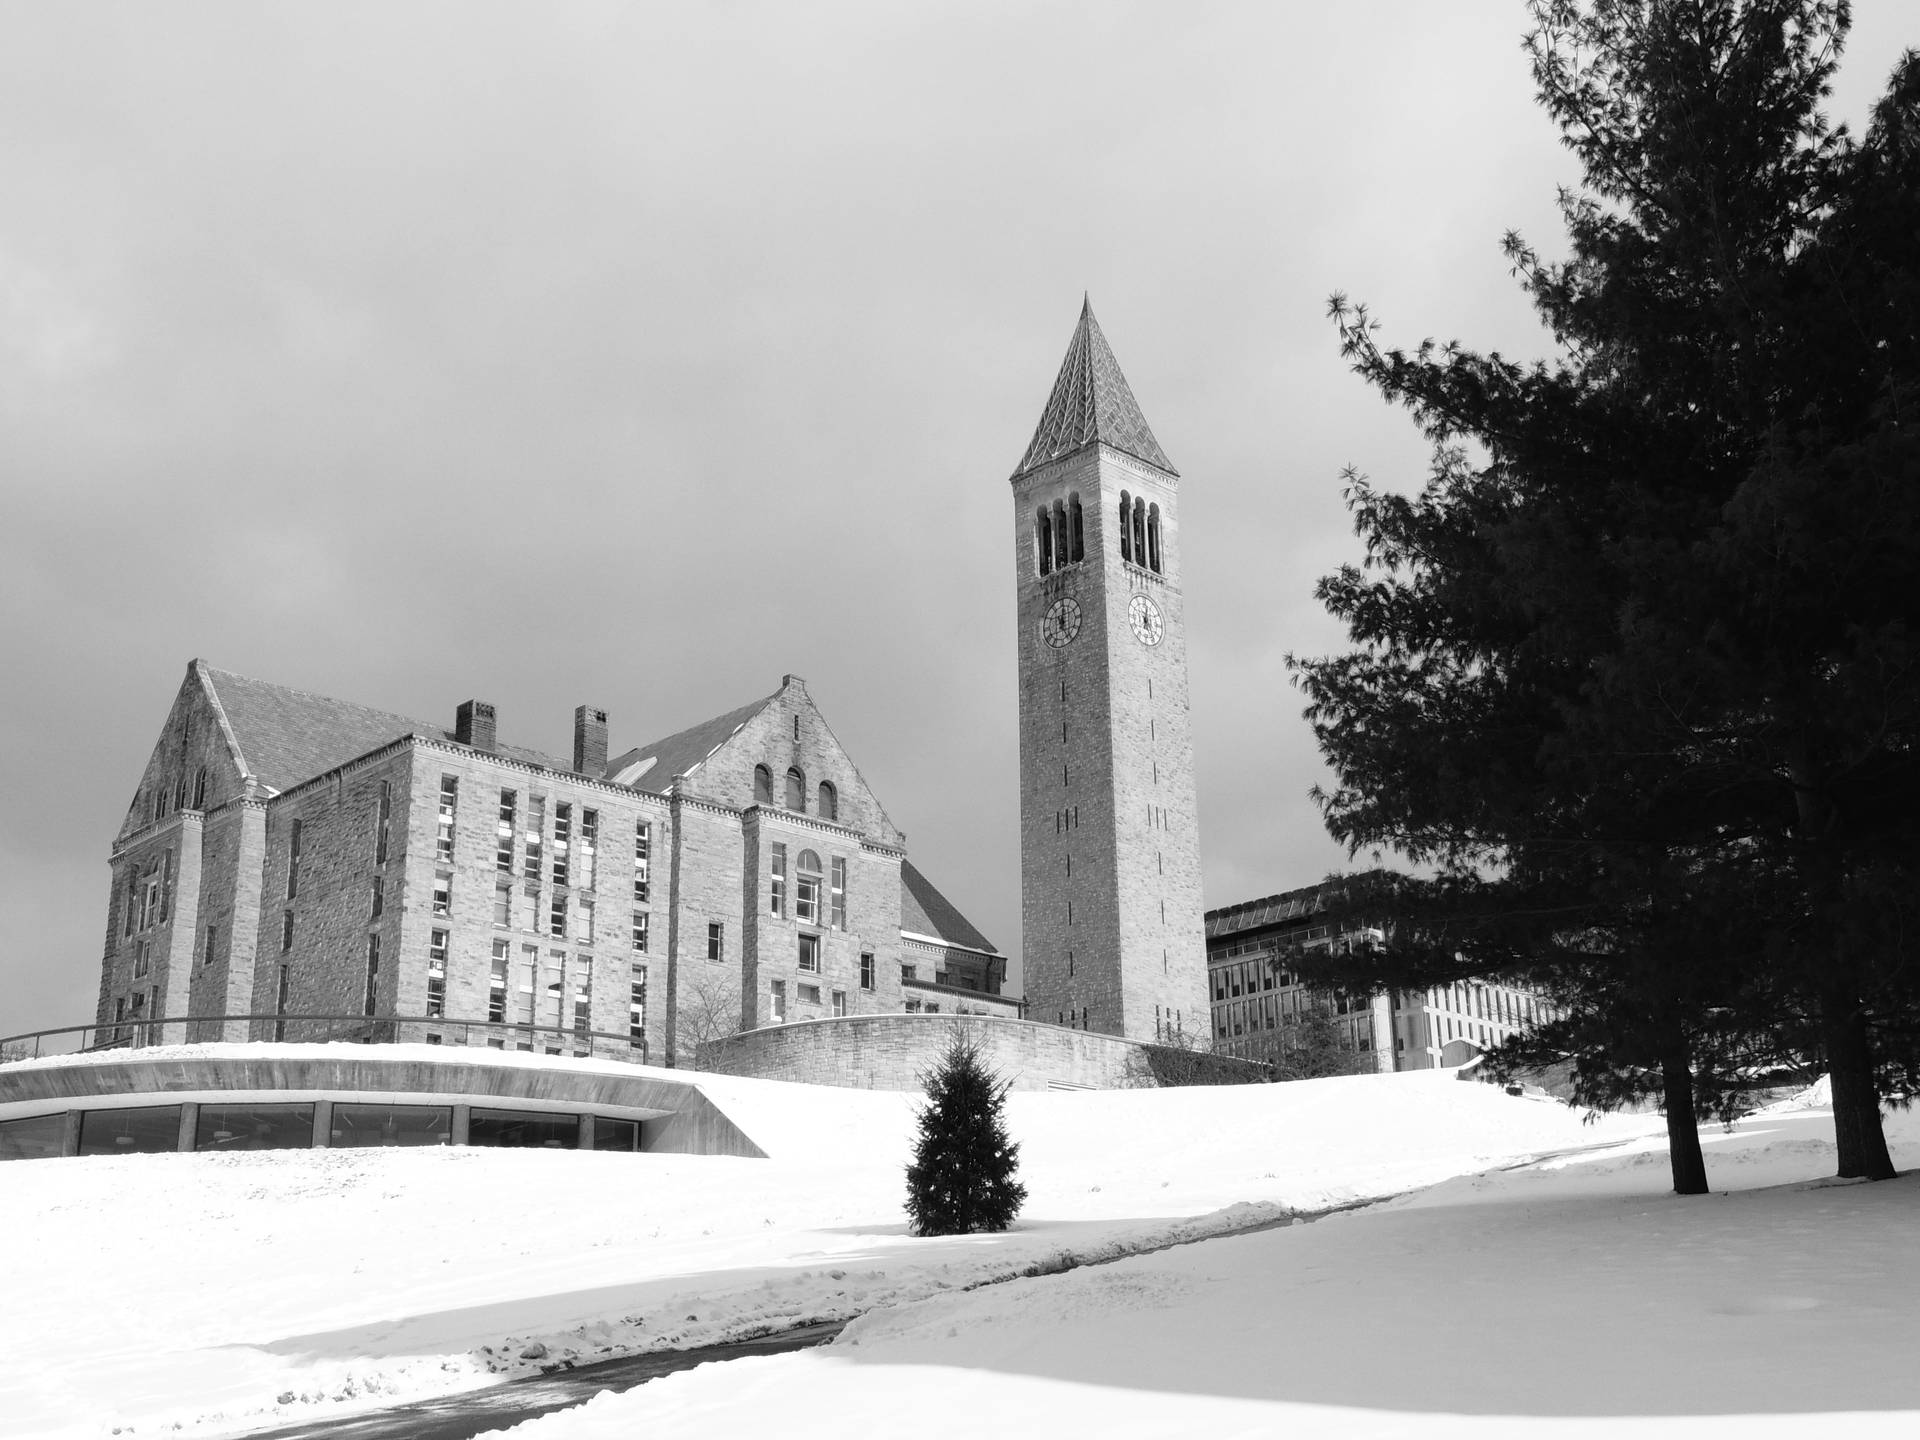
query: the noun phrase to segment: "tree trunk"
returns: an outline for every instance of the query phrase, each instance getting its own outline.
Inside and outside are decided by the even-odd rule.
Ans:
[[[1885,1139],[1865,1017],[1850,991],[1834,986],[1822,994],[1821,1030],[1830,1079],[1836,1145],[1838,1153],[1837,1175],[1842,1178],[1891,1179],[1897,1175]]]
[[[1662,1056],[1663,1095],[1669,1142],[1673,1187],[1676,1194],[1689,1195],[1709,1193],[1695,1110],[1693,1076],[1686,1054],[1680,1053]]]

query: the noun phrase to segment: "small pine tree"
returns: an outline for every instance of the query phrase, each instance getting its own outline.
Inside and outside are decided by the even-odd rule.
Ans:
[[[1002,1113],[1008,1085],[988,1069],[971,1034],[957,1028],[934,1069],[923,1078],[925,1093],[913,1159],[907,1170],[907,1207],[913,1233],[923,1236],[1005,1231],[1026,1199],[1026,1188],[1014,1179],[1019,1146],[1008,1139]]]

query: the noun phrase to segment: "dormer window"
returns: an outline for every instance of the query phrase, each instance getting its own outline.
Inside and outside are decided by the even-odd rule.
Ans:
[[[830,782],[822,781],[818,788],[818,814],[820,818],[832,821],[838,821],[837,788]]]
[[[785,805],[788,810],[805,813],[805,776],[797,767],[788,769],[786,774],[785,793]]]
[[[757,804],[772,804],[774,799],[773,790],[773,776],[769,767],[763,764],[755,766],[754,791],[754,799]]]

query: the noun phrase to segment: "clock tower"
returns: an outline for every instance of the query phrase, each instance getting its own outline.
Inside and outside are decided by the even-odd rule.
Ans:
[[[1210,1030],[1180,568],[1177,472],[1156,441],[1090,309],[1086,303],[1031,444],[1013,475],[1019,674],[1024,986],[1030,1018],[1142,1040],[1210,1042]]]

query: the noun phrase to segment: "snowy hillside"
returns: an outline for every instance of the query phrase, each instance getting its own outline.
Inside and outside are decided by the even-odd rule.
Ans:
[[[924,1242],[906,1236],[900,1212],[910,1097],[715,1078],[709,1092],[773,1156],[770,1160],[475,1149],[134,1156],[13,1162],[0,1171],[6,1293],[38,1300],[0,1308],[0,1435],[206,1433],[325,1415],[486,1383],[535,1338],[561,1357],[695,1343],[795,1319],[879,1310],[827,1350],[695,1370],[539,1423],[536,1435],[734,1434],[761,1422],[804,1434],[814,1386],[835,1433],[897,1433],[909,1406],[919,1433],[978,1431],[991,1411],[1042,1416],[1061,1405],[1125,1434],[1189,1434],[1188,1417],[1222,1406],[1200,1429],[1294,1427],[1322,1413],[1375,1418],[1295,1433],[1432,1435],[1436,1415],[1721,1414],[1760,1375],[1752,1409],[1826,1410],[1893,1337],[1913,1351],[1914,1207],[1908,1184],[1766,1191],[1830,1172],[1827,1120],[1816,1111],[1758,1122],[1709,1144],[1711,1177],[1735,1196],[1669,1199],[1657,1119],[1631,1116],[1588,1126],[1562,1107],[1429,1073],[1233,1089],[1013,1095],[1008,1103],[1031,1200],[1013,1233]],[[1584,1146],[1589,1155],[1455,1182],[1393,1207],[1059,1276],[927,1300],[1066,1251],[1096,1255],[1449,1180]],[[1867,1408],[1916,1408],[1902,1365],[1877,1369]],[[1903,1118],[1892,1126],[1903,1166],[1920,1161],[1920,1132]]]

